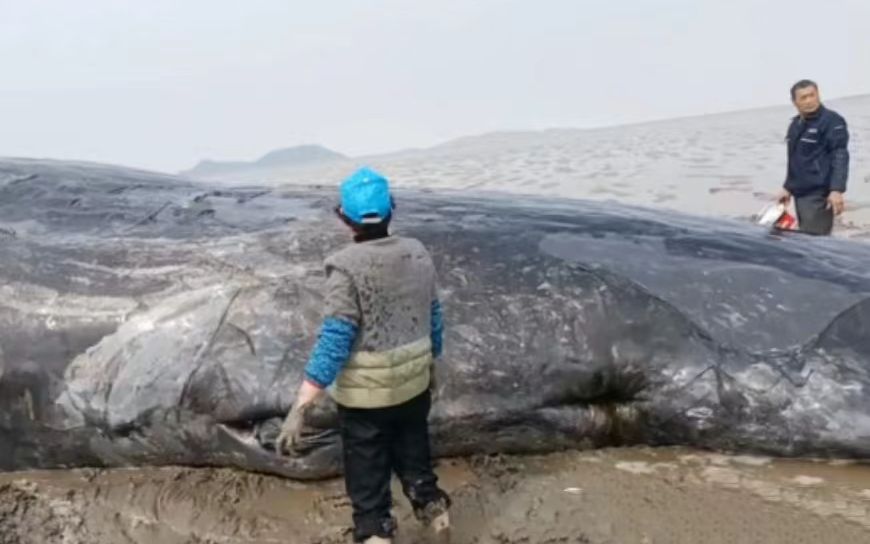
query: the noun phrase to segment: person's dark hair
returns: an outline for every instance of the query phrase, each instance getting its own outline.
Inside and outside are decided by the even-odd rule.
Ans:
[[[812,87],[818,90],[818,86],[813,80],[804,79],[795,83],[791,88],[790,92],[792,101],[794,101],[798,90],[804,89],[810,87]]]
[[[372,224],[354,225],[354,238],[357,242],[389,237],[389,227],[391,216],[389,216],[380,223],[376,224]]]
[[[333,210],[344,223],[354,231],[354,240],[358,242],[383,238],[389,236],[389,225],[393,215],[387,216],[384,220],[376,224],[356,224],[341,212],[341,208],[339,204]]]

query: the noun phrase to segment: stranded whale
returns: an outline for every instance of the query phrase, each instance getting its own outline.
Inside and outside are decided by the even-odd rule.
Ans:
[[[435,452],[441,456],[494,452],[535,452],[625,444],[675,444],[786,456],[815,455],[870,457],[870,246],[838,239],[772,234],[754,226],[610,204],[464,192],[399,192],[394,231],[423,240],[435,258],[445,313],[445,353],[436,363],[436,399],[431,417]],[[306,452],[298,458],[280,457],[272,448],[276,428],[290,404],[320,323],[322,259],[350,238],[332,212],[334,188],[228,187],[111,166],[48,161],[4,160],[0,162],[0,469],[178,464],[231,466],[299,478],[321,478],[341,471],[334,407],[325,402],[309,423]]]

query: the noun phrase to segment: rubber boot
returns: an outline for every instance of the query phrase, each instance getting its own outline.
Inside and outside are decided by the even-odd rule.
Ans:
[[[431,531],[428,541],[440,544],[448,544],[451,540],[450,527],[450,523],[448,511],[449,505],[449,498],[445,498],[432,502],[422,509],[415,512],[418,519]]]
[[[436,535],[440,535],[449,531],[450,527],[449,513],[445,511],[432,519],[430,523],[430,527]]]
[[[385,538],[378,536],[371,536],[364,541],[363,544],[392,544],[392,539]]]

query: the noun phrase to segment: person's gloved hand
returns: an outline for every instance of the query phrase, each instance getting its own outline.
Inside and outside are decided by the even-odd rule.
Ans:
[[[298,447],[301,441],[301,436],[304,420],[305,413],[311,404],[307,404],[299,405],[295,404],[288,413],[281,427],[281,430],[276,441],[275,447],[278,454],[286,454],[292,456],[298,455]]]
[[[296,400],[285,418],[275,445],[276,452],[280,455],[286,453],[292,456],[298,455],[301,442],[303,425],[306,413],[313,407],[315,403],[323,394],[322,388],[305,379],[297,392]]]

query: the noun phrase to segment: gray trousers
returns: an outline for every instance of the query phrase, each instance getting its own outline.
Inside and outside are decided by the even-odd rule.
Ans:
[[[834,214],[832,209],[827,209],[827,195],[823,193],[815,193],[794,198],[799,228],[801,232],[817,235],[830,235],[833,227]]]

